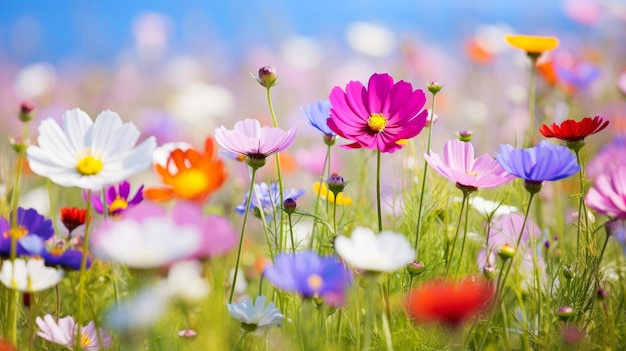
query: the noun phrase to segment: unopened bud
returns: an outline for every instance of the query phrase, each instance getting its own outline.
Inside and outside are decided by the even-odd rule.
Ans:
[[[571,266],[565,266],[563,269],[563,276],[567,279],[569,280],[573,278],[574,277],[574,273],[572,270]]]
[[[35,116],[36,105],[34,103],[25,101],[20,104],[20,111],[18,116],[21,121],[24,122],[28,122],[32,120]]]
[[[515,248],[510,245],[507,243],[503,244],[498,250],[498,254],[500,258],[504,261],[506,261],[511,258],[514,257],[515,253]]]
[[[416,276],[422,273],[425,269],[425,267],[422,262],[418,260],[415,260],[408,264],[406,268],[408,272],[411,276]]]
[[[278,75],[276,69],[272,66],[264,66],[259,69],[258,74],[255,78],[259,84],[266,88],[270,88],[277,84]]]
[[[556,313],[559,318],[563,321],[566,321],[572,318],[574,314],[574,310],[572,307],[568,306],[563,306],[558,308]]]
[[[483,268],[483,275],[488,279],[490,280],[496,277],[496,271],[495,267],[489,264]]]
[[[283,204],[283,208],[286,213],[290,214],[294,212],[296,212],[295,211],[297,207],[297,201],[291,198],[288,198],[284,200]]]
[[[457,135],[459,140],[465,142],[469,142],[472,140],[473,136],[473,132],[469,130],[464,130],[457,133]]]
[[[327,183],[328,189],[336,196],[343,191],[345,187],[345,183],[344,178],[340,176],[336,173],[334,173],[328,178]]]
[[[439,92],[440,92],[443,87],[444,86],[440,83],[436,81],[432,81],[428,83],[427,86],[428,91],[434,95],[435,95]]]

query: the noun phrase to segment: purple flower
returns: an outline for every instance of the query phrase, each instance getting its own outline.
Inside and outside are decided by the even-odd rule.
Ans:
[[[83,255],[82,251],[65,247],[64,241],[61,241],[55,245],[55,247],[48,249],[43,240],[39,237],[32,234],[21,239],[21,244],[28,254],[37,256],[43,258],[46,266],[55,267],[59,267],[74,270],[79,270]],[[87,256],[86,267],[88,270],[91,265],[91,257]]]
[[[345,296],[345,292],[351,283],[351,277],[349,272],[345,267],[337,258],[330,256],[321,257],[316,253],[312,251],[300,251],[293,254],[282,253],[275,256],[274,265],[266,269],[264,273],[265,277],[275,286],[280,289],[291,292],[297,292],[305,298],[312,298],[316,297],[323,298],[326,303],[332,305],[340,305],[344,302]]]
[[[591,188],[585,197],[585,201],[588,207],[596,211],[609,217],[620,218],[626,218],[626,166],[623,166],[609,171],[608,173],[599,175]]]
[[[402,148],[401,140],[413,138],[421,132],[425,125],[428,112],[423,109],[426,100],[424,92],[419,89],[414,91],[411,84],[402,80],[395,82],[389,74],[374,74],[370,77],[367,88],[361,82],[351,81],[344,90],[337,86],[331,92],[329,98],[332,106],[330,117],[327,122],[328,126],[340,136],[353,142],[343,148],[358,148],[377,149],[381,152],[393,152]]]
[[[501,145],[500,153],[496,154],[496,158],[498,162],[507,172],[526,181],[534,182],[553,181],[566,178],[580,171],[581,167],[577,163],[576,156],[570,152],[568,148],[564,146],[555,145],[547,141],[542,141],[537,146],[529,148],[515,148],[510,145]]]
[[[585,171],[586,176],[590,178],[597,178],[602,174],[606,174],[614,169],[622,166],[626,166],[626,157],[622,157],[626,151],[626,135],[617,135],[610,143],[606,145],[587,163]]]
[[[16,255],[29,255],[21,243],[22,239],[28,236],[38,236],[43,241],[50,239],[54,234],[54,228],[51,220],[47,219],[41,215],[34,209],[25,209],[20,206],[17,210],[17,226],[11,229],[10,220],[13,214],[9,215],[8,219],[0,217],[0,255],[9,255],[11,248],[11,237],[17,238],[17,246]]]
[[[279,187],[278,183],[273,183],[269,184],[262,182],[259,184],[255,184],[250,205],[250,211],[258,211],[258,208],[261,207],[268,221],[277,207],[279,208],[282,206]],[[306,192],[302,189],[296,191],[295,189],[284,189],[283,195],[283,199],[289,199],[296,200]],[[241,215],[245,213],[246,203],[248,196],[246,192],[243,202],[235,208],[236,212]]]
[[[130,183],[127,181],[122,181],[117,186],[111,186],[106,189],[106,201],[108,214],[112,216],[119,215],[129,208],[135,206],[143,201],[143,185],[141,185],[134,196],[129,201],[130,189]],[[104,212],[104,207],[101,200],[101,196],[99,192],[94,192],[92,195],[91,200],[95,210],[101,214]],[[85,197],[88,195],[85,192]]]
[[[313,105],[309,105],[303,110],[308,120],[310,125],[314,127],[327,136],[334,136],[337,134],[331,130],[327,123],[327,121],[330,116],[331,105],[328,100],[323,100]]]
[[[465,187],[474,188],[489,188],[496,187],[511,181],[514,177],[506,172],[502,167],[492,156],[485,154],[474,160],[474,149],[471,143],[454,139],[446,142],[444,146],[443,161],[438,154],[430,153],[425,155],[426,160],[432,168],[446,178]]]
[[[243,155],[253,159],[263,159],[272,154],[286,149],[294,143],[296,129],[292,128],[287,131],[278,128],[274,128],[267,126],[261,127],[260,122],[254,119],[244,119],[246,120],[236,122],[233,130],[227,130],[224,126],[218,127],[215,131],[215,139],[220,146],[234,153]]]
[[[53,343],[72,349],[76,346],[76,336],[77,326],[72,316],[68,316],[61,318],[56,321],[54,317],[48,314],[43,317],[36,317],[36,323],[40,330],[37,335]],[[82,350],[93,351],[101,350],[109,348],[112,344],[112,337],[103,329],[97,330],[92,320],[91,322],[81,328],[80,343]]]
[[[573,64],[567,65],[555,59],[555,69],[558,76],[562,81],[578,90],[586,89],[600,74],[599,68],[595,65],[587,61],[583,61]]]

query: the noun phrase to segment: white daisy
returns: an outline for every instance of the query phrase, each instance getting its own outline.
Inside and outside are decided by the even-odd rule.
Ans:
[[[150,137],[135,148],[140,132],[133,123],[123,123],[118,113],[107,110],[99,114],[94,123],[86,113],[78,108],[64,112],[62,126],[51,118],[44,120],[39,127],[38,146],[30,145],[27,150],[29,165],[33,172],[45,177],[62,186],[76,186],[84,189],[99,190],[106,186],[119,182],[152,165],[152,153],[156,145],[155,137]]]
[[[32,258],[27,260],[18,258],[12,262],[9,260],[5,260],[2,265],[2,270],[0,273],[0,281],[9,288],[18,290],[22,292],[34,292],[41,291],[56,285],[63,278],[64,270],[52,268],[44,265],[44,260],[36,258]]]
[[[415,251],[404,235],[388,231],[384,231],[377,235],[370,229],[361,227],[357,227],[352,233],[351,237],[340,236],[336,237],[334,244],[337,254],[348,263],[358,269],[371,272],[392,272],[405,266],[415,259]]]
[[[284,317],[272,301],[266,307],[266,297],[262,295],[256,297],[254,302],[249,298],[240,303],[227,304],[228,310],[232,317],[233,317],[242,323],[242,327],[246,330],[260,332],[275,326],[280,326]]]

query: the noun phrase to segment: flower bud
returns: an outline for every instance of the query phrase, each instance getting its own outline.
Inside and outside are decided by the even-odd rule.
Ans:
[[[556,313],[559,318],[563,321],[567,321],[573,317],[574,315],[574,310],[572,307],[568,306],[563,306],[558,308]]]
[[[328,134],[324,134],[323,139],[324,143],[328,146],[332,146],[335,144],[336,140],[336,135]]]
[[[600,287],[599,286],[596,290],[596,298],[599,300],[604,300],[608,294],[608,292],[602,288]]]
[[[259,69],[258,74],[255,78],[260,85],[267,88],[271,88],[277,84],[277,79],[278,77],[276,69],[272,66],[264,66]]]
[[[252,168],[256,170],[257,169],[263,167],[266,163],[266,158],[264,157],[252,157],[248,156],[246,159],[246,163]]]
[[[569,280],[573,278],[574,277],[574,273],[572,270],[571,266],[565,266],[563,269],[563,276],[567,279]]]
[[[15,152],[20,153],[24,153],[28,147],[30,142],[28,139],[24,140],[20,137],[16,137],[18,138],[10,138],[9,142]]]
[[[432,81],[427,84],[427,88],[430,93],[434,95],[435,95],[439,92],[440,92],[443,87],[444,86],[440,83],[436,81]]]
[[[473,132],[469,130],[464,130],[457,133],[457,135],[459,140],[465,142],[469,142],[472,140],[473,136]]]
[[[498,250],[498,254],[500,258],[504,261],[506,261],[511,258],[514,257],[515,253],[515,248],[510,245],[507,243],[503,244]]]
[[[543,186],[543,182],[541,181],[535,181],[525,180],[524,182],[524,186],[527,191],[531,194],[535,194],[541,191],[541,190]]]
[[[328,188],[335,196],[335,197],[344,190],[345,186],[345,182],[343,178],[336,173],[333,173],[327,180],[327,184]]]
[[[422,273],[425,269],[425,267],[422,262],[418,260],[415,260],[408,264],[406,268],[408,272],[411,276],[416,276]]]
[[[297,201],[291,198],[288,198],[284,200],[283,204],[283,208],[286,213],[291,214],[296,211],[297,205]]]
[[[35,116],[36,105],[34,103],[25,101],[20,104],[20,111],[18,115],[19,119],[23,122],[28,122],[32,120]]]
[[[490,264],[487,264],[483,269],[483,274],[486,278],[490,280],[496,277],[496,270],[494,266]]]

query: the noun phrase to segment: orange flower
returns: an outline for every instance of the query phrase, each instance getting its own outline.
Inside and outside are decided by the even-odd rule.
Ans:
[[[485,48],[475,39],[469,39],[465,44],[465,52],[469,59],[474,62],[480,64],[485,64],[489,63],[493,61],[494,55],[490,51]]]
[[[559,40],[555,37],[536,36],[528,35],[523,35],[505,35],[505,39],[509,45],[519,49],[523,50],[529,54],[539,55],[544,52],[555,49],[559,44]]]
[[[168,186],[163,188],[153,188],[145,190],[144,195],[149,199],[155,201],[165,201],[176,197],[188,200],[202,202],[213,192],[222,185],[226,178],[227,174],[223,161],[216,157],[216,151],[213,139],[209,137],[205,140],[204,154],[192,148],[186,150],[176,149],[171,152],[165,166],[157,164],[155,168],[157,172],[161,177],[164,184]]]
[[[433,280],[425,283],[413,290],[409,295],[407,301],[406,308],[409,315],[414,321],[423,322],[441,322],[448,326],[453,327],[460,326],[463,322],[488,308],[494,293],[492,286],[487,282],[483,280],[471,278],[468,278],[458,281]]]

